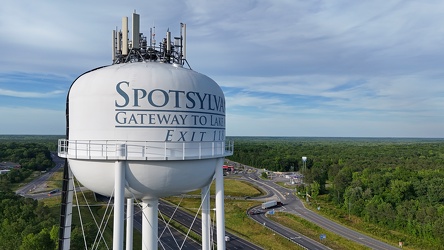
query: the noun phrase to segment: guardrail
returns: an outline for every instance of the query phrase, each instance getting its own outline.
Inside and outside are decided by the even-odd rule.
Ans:
[[[234,146],[234,142],[230,141],[226,144],[226,141],[208,142],[173,142],[151,141],[134,141],[112,140],[74,140],[58,139],[58,155],[63,158],[76,159],[107,160],[184,160],[203,159],[216,158],[228,156],[233,154]]]

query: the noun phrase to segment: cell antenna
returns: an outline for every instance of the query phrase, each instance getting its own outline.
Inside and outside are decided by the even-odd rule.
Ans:
[[[174,43],[171,38],[171,33],[169,29],[167,29],[166,36],[156,45],[155,32],[155,27],[150,28],[149,42],[147,39],[140,31],[140,15],[135,12],[132,15],[131,40],[128,39],[129,32],[128,21],[128,17],[122,17],[122,31],[114,30],[112,34],[112,58],[113,64],[149,61],[155,61],[174,64],[181,67],[186,63],[191,70],[191,68],[186,59],[186,24],[180,23],[180,37],[174,37]]]

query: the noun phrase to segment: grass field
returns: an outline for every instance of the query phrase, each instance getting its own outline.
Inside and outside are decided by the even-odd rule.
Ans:
[[[291,214],[285,213],[276,213],[268,218],[271,219],[308,237],[321,243],[333,249],[352,249],[356,250],[371,249],[352,241],[348,240],[318,226],[301,218]],[[320,235],[322,234],[326,235],[326,239],[320,241]]]
[[[256,197],[264,194],[264,192],[248,183],[237,179],[231,179],[226,178],[225,180],[224,178],[224,195],[230,197],[230,196],[237,197],[244,197],[248,196],[252,197]],[[215,193],[215,182],[213,182],[210,187],[210,193],[213,194]],[[194,195],[200,195],[200,190],[196,190],[187,194]]]

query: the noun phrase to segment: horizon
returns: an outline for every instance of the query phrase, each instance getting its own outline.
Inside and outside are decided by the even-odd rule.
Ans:
[[[226,138],[235,137],[243,137],[248,138],[246,137],[263,138],[311,138],[324,139],[322,138],[329,139],[383,139],[412,139],[414,140],[419,139],[428,140],[426,139],[435,140],[444,140],[444,137],[376,137],[354,136],[280,136],[258,135],[226,135]],[[66,134],[0,134],[0,137],[5,136],[38,136],[42,137],[47,136],[57,136],[66,137]],[[62,139],[64,138],[59,138]]]

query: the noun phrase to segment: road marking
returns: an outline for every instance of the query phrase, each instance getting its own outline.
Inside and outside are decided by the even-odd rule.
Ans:
[[[275,188],[269,185],[264,182],[261,182],[250,177],[247,177],[253,181],[260,183],[262,185],[268,186],[270,188],[277,192],[277,194],[281,196],[282,200],[286,200],[286,199],[282,193],[280,192]]]

